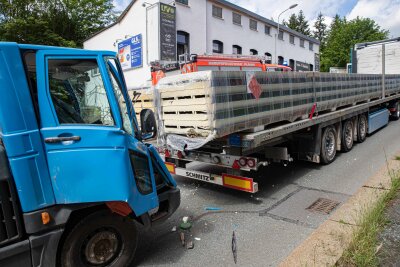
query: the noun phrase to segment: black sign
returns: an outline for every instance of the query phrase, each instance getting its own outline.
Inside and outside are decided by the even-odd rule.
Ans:
[[[313,70],[319,72],[320,70],[320,55],[316,53],[315,54],[315,70]]]
[[[295,67],[295,71],[310,71],[310,65],[307,63],[302,62],[298,61],[296,61]]]
[[[160,60],[175,61],[177,57],[176,34],[176,7],[172,6],[166,4],[160,3]]]

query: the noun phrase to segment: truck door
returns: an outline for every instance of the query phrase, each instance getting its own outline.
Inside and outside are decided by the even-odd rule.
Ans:
[[[126,101],[115,95],[111,77],[105,63],[105,57],[113,54],[84,51],[49,50],[38,52],[36,56],[38,96],[41,124],[41,133],[47,156],[47,160],[57,204],[63,204],[89,202],[122,201],[128,202],[136,215],[140,215],[158,206],[158,199],[155,190],[151,164],[149,164],[149,154],[145,146],[134,137],[137,128],[132,126],[132,121],[126,111],[121,109],[121,104]]]

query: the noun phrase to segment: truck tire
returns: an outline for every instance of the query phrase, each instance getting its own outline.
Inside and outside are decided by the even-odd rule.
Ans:
[[[400,116],[400,102],[397,102],[395,105],[395,111],[391,113],[391,119],[395,121],[399,120]]]
[[[336,153],[336,140],[337,134],[335,129],[333,126],[329,126],[324,129],[321,140],[321,162],[324,164],[328,164],[332,163],[335,159]]]
[[[361,143],[365,141],[367,137],[368,127],[368,122],[366,116],[367,115],[361,114],[358,119],[358,123],[357,128],[358,129],[357,140],[360,144]]]
[[[352,120],[346,120],[343,124],[342,130],[341,143],[342,150],[343,152],[347,152],[351,150],[353,146],[354,142],[354,131],[353,124]]]
[[[134,256],[136,250],[138,237],[137,230],[135,223],[128,218],[114,214],[107,210],[96,212],[84,218],[69,232],[62,247],[60,262],[62,267],[108,267],[131,266]]]

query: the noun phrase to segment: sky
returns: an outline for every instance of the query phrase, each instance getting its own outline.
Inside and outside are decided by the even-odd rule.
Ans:
[[[296,8],[288,11],[281,15],[280,20],[286,19],[293,13],[297,13],[302,9],[311,27],[320,11],[325,17],[325,21],[329,24],[335,15],[346,16],[349,20],[358,16],[371,18],[377,22],[382,28],[390,31],[389,38],[400,37],[400,0],[316,0],[240,0],[227,0],[233,3],[252,11],[267,18],[277,21],[279,13],[293,4],[299,4]],[[129,4],[131,0],[113,0],[117,11],[121,11]],[[205,1],[203,0],[188,0],[191,1]]]

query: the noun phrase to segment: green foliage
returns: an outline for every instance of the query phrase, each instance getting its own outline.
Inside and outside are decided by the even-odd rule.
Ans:
[[[357,229],[349,246],[344,252],[342,257],[336,265],[341,267],[350,266],[378,266],[377,246],[379,246],[378,235],[381,232],[387,221],[385,215],[385,211],[391,200],[395,198],[399,191],[400,187],[400,175],[399,171],[389,170],[391,181],[391,185],[390,190],[386,192],[381,196],[379,198],[370,209],[365,211],[362,215],[360,220],[358,229]]]
[[[311,36],[311,32],[310,31],[308,22],[305,18],[304,14],[302,10],[301,9],[297,15],[293,13],[289,18],[289,20],[288,22],[284,21],[283,22],[284,25],[290,28],[307,36]]]
[[[340,18],[340,16],[336,15],[329,29],[326,41],[326,45],[321,56],[321,71],[329,71],[329,67],[345,67],[350,60],[350,51],[354,46],[357,43],[367,42],[381,40],[388,38],[389,32],[380,28],[373,19],[358,17],[352,20],[348,21],[344,18]]]
[[[61,46],[80,47],[83,45],[83,41],[90,35],[104,27],[115,19],[115,15],[112,10],[113,8],[112,0],[10,0],[0,0],[0,41],[11,41],[23,43],[29,43]]]
[[[289,18],[288,22],[284,21],[283,22],[284,25],[294,30],[297,30],[299,26],[296,14],[293,13]]]
[[[325,19],[321,12],[320,12],[314,25],[315,30],[313,32],[313,37],[320,41],[320,53],[322,54],[325,47],[327,34],[327,24],[325,23]]]

